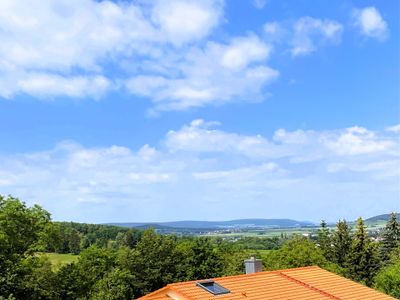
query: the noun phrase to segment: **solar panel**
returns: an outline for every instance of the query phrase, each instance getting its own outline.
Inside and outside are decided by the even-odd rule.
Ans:
[[[197,282],[196,285],[215,295],[218,295],[230,293],[230,291],[212,280],[209,280],[205,281]]]

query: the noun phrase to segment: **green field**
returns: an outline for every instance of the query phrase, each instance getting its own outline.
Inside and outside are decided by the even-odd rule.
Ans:
[[[269,238],[276,237],[280,237],[281,235],[285,235],[289,237],[293,235],[302,235],[306,236],[311,235],[316,235],[320,227],[316,226],[314,227],[285,228],[252,229],[246,229],[241,231],[231,232],[211,231],[207,233],[201,234],[198,236],[219,237],[231,238],[254,237],[265,237]],[[383,229],[386,225],[386,221],[375,221],[373,222],[368,222],[365,224],[369,232]],[[354,232],[356,225],[354,222],[349,222],[348,224]],[[330,225],[327,227],[331,230],[336,230],[336,225]]]
[[[289,236],[296,234],[297,235],[307,235],[317,232],[315,231],[319,228],[292,228],[266,229],[262,230],[258,229],[252,230],[248,230],[240,232],[223,233],[219,232],[212,232],[205,234],[199,236],[223,237],[233,237],[231,238],[238,237],[236,238],[245,237],[269,237],[267,238],[275,237],[279,237],[283,234]]]
[[[270,253],[277,250],[266,250],[248,249],[244,250],[244,251],[248,257],[253,256],[257,257],[255,258],[259,258],[263,259]]]
[[[44,256],[48,258],[52,265],[54,269],[58,269],[59,268],[63,265],[77,261],[77,260],[79,256],[78,255],[70,254],[49,253],[48,253],[42,253],[41,256]]]

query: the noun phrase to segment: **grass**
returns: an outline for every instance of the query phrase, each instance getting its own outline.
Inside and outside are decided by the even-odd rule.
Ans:
[[[283,234],[289,237],[293,235],[302,235],[317,234],[318,226],[313,227],[287,228],[271,228],[265,229],[243,230],[244,231],[226,233],[222,232],[212,232],[205,234],[199,236],[220,237],[234,238],[251,237],[266,237],[270,238],[275,237],[279,237]],[[381,229],[385,227],[387,221],[377,221],[373,222],[368,222],[365,224],[368,231],[373,231]],[[349,222],[349,227],[350,225],[352,231],[356,231],[356,224],[353,222]],[[336,230],[336,225],[332,225],[327,227],[332,230]]]
[[[286,229],[284,228],[281,228],[277,229],[271,229],[248,231],[228,233],[218,233],[220,232],[204,234],[204,236],[219,237],[238,237],[236,238],[245,237],[270,237],[268,238],[274,237],[276,236],[280,238],[281,234],[285,234],[290,237],[291,235],[296,234],[300,235],[305,234],[309,234],[313,233],[318,229],[314,228],[290,228]]]
[[[59,269],[62,266],[77,261],[79,256],[78,255],[70,254],[49,253],[48,253],[42,253],[41,256],[44,256],[48,258],[52,265],[55,270]]]

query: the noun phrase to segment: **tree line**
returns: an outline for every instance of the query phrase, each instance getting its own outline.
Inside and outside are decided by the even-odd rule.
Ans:
[[[115,226],[69,222],[52,222],[52,226],[48,228],[47,236],[48,240],[43,245],[42,252],[69,253],[77,254],[93,245],[103,248],[116,248],[123,246],[134,247],[142,235],[143,231],[139,230]]]
[[[400,294],[400,225],[397,219],[397,213],[392,213],[383,231],[383,235],[376,240],[372,240],[368,235],[365,224],[362,218],[358,218],[354,234],[345,220],[341,220],[337,223],[336,230],[329,230],[325,222],[321,222],[321,228],[318,232],[318,237],[317,242],[320,249],[325,258],[339,267],[338,272],[351,279],[379,289],[398,298]]]
[[[153,230],[134,230],[112,226],[52,222],[49,213],[37,205],[30,207],[16,198],[0,196],[0,300],[25,299],[94,299],[133,299],[160,288],[172,282],[209,278],[243,273],[243,261],[249,254],[248,245],[244,242],[230,242],[219,238],[183,237],[156,234]],[[381,241],[373,241],[367,234],[363,220],[359,219],[356,230],[353,234],[345,221],[338,222],[336,230],[330,230],[323,221],[316,241],[298,235],[288,239],[246,239],[251,244],[273,249],[262,257],[265,269],[269,270],[310,265],[317,265],[352,279],[377,288],[396,297],[400,296],[398,288],[400,284],[400,252],[399,248],[400,234],[398,221],[392,216],[386,227]],[[77,262],[67,264],[55,269],[47,258],[37,254],[42,251],[75,252],[80,253]]]

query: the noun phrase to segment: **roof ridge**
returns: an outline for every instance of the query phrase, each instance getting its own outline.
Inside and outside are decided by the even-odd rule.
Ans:
[[[284,273],[283,274],[284,270],[280,271],[276,271],[276,273],[280,276],[298,284],[299,284],[307,288],[317,292],[331,299],[339,300],[343,300],[342,299],[329,293],[319,289],[313,286],[295,278],[288,275]]]
[[[311,269],[316,268],[321,269],[320,267],[316,266],[304,266],[306,267],[286,268],[288,269],[278,270],[272,270],[253,273],[249,274],[245,274],[231,275],[219,277],[210,278],[193,280],[178,282],[167,284],[170,286],[177,286],[189,283],[192,283],[207,280],[215,280],[226,279],[244,277],[249,277],[258,276],[269,273],[272,274],[279,272],[297,271],[298,270]]]

